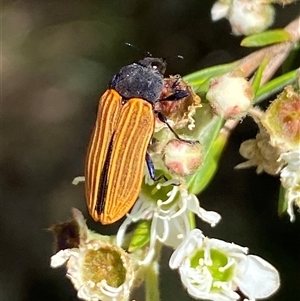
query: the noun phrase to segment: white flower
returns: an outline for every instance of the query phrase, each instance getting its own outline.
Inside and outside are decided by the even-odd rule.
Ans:
[[[218,223],[221,218],[219,214],[213,211],[207,211],[200,207],[199,201],[196,196],[192,194],[188,194],[187,190],[182,188],[179,186],[173,186],[171,190],[165,194],[166,200],[159,199],[156,201],[152,200],[154,196],[142,191],[130,214],[128,214],[126,219],[121,226],[117,234],[116,241],[117,245],[121,246],[123,242],[124,237],[127,227],[132,223],[142,220],[152,220],[151,223],[149,249],[148,253],[141,264],[147,264],[152,260],[155,253],[155,248],[157,240],[166,245],[176,248],[182,240],[189,232],[191,229],[189,218],[191,212],[195,214],[208,223],[214,226]],[[170,187],[169,183],[165,182],[164,184],[158,184],[155,189],[159,192],[165,188]]]
[[[78,298],[89,301],[127,301],[129,297],[130,292],[134,279],[134,271],[130,256],[124,250],[108,242],[106,238],[98,234],[90,232],[87,228],[83,216],[78,210],[73,210],[73,214],[79,228],[80,237],[75,237],[75,241],[79,240],[79,246],[60,250],[56,254],[51,257],[51,267],[56,268],[64,264],[68,267],[66,276],[70,279],[77,291]],[[70,223],[59,224],[57,239],[62,243],[61,239],[65,238],[66,242],[74,240],[74,233],[72,230],[70,237],[65,235],[71,231],[61,231],[62,227],[66,227],[66,230],[75,229],[73,223],[70,229]],[[59,234],[63,234],[61,238]]]
[[[287,164],[281,171],[280,176],[281,174],[281,180],[284,187],[287,188],[294,187],[300,184],[300,148],[292,151],[286,152],[281,154],[280,159],[284,160]]]
[[[280,159],[285,161],[288,164],[280,171],[281,182],[286,191],[285,199],[286,199],[288,203],[288,207],[287,211],[290,216],[290,220],[291,222],[295,220],[295,217],[293,208],[294,204],[300,207],[300,148],[287,152],[281,154]]]
[[[216,21],[224,17],[228,19],[231,25],[232,30],[233,34],[238,35],[248,35],[256,33],[261,32],[267,28],[273,23],[275,11],[272,5],[263,1],[259,0],[218,0],[213,6],[211,10],[212,20]]]
[[[234,0],[229,14],[228,19],[231,25],[232,31],[235,35],[248,35],[258,33],[263,31],[273,24],[275,11],[273,6],[270,4],[264,3],[260,0]]]
[[[255,138],[244,141],[241,145],[239,151],[242,156],[248,160],[235,166],[235,168],[245,168],[249,167],[256,166],[256,171],[259,175],[263,171],[272,175],[277,175],[283,166],[283,161],[279,159],[280,154],[281,152],[279,148],[275,147],[270,144],[270,136],[268,132],[258,122],[259,131]]]
[[[172,269],[179,269],[182,283],[186,287],[189,294],[195,298],[216,301],[231,301],[238,300],[241,296],[236,292],[238,289],[250,300],[261,299],[269,297],[279,288],[280,282],[278,271],[274,267],[264,260],[257,256],[251,255],[247,255],[248,249],[232,243],[228,243],[217,239],[210,239],[204,236],[199,229],[193,229],[187,236],[171,256],[169,264]]]

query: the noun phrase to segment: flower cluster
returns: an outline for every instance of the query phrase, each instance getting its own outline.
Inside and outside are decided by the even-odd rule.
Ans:
[[[247,140],[241,145],[240,152],[242,156],[249,160],[235,167],[242,168],[253,166],[257,166],[257,172],[265,171],[270,174],[275,175],[279,174],[282,186],[285,190],[285,198],[287,205],[287,212],[293,222],[295,218],[293,207],[295,205],[300,209],[300,96],[299,91],[295,91],[292,86],[287,86],[283,91],[271,104],[265,112],[257,111],[253,111],[254,115],[254,119],[258,123],[259,131],[255,139]]]
[[[194,213],[204,221],[214,226],[220,221],[220,215],[213,211],[207,211],[200,207],[199,201],[196,196],[187,192],[187,190],[179,186],[175,186],[169,191],[164,193],[165,188],[170,189],[166,182],[163,184],[157,184],[154,189],[159,191],[155,195],[148,193],[146,189],[142,190],[139,198],[131,211],[119,229],[117,236],[117,245],[121,246],[123,242],[124,236],[129,225],[144,220],[151,220],[150,229],[150,235],[149,250],[146,256],[141,262],[141,264],[149,264],[155,255],[155,249],[157,241],[171,247],[176,248],[182,240],[189,232],[191,229],[190,220],[190,213]],[[158,195],[162,195],[162,199],[155,199]]]
[[[202,159],[206,155],[201,143],[190,142],[193,132],[190,128],[184,133],[188,139],[177,140],[169,136],[157,140],[152,157],[161,159],[154,162],[172,179],[164,182],[154,183],[147,173],[138,199],[118,230],[116,237],[103,236],[89,230],[81,213],[73,208],[73,221],[56,225],[52,227],[56,235],[57,251],[51,258],[51,267],[55,268],[65,264],[67,268],[67,275],[77,291],[78,298],[89,301],[128,301],[133,287],[143,282],[148,269],[156,262],[158,256],[157,251],[163,245],[171,247],[175,250],[169,261],[170,268],[178,269],[183,284],[193,298],[217,301],[235,301],[241,298],[240,292],[249,300],[264,299],[275,293],[280,284],[278,272],[273,266],[258,256],[248,255],[248,248],[216,239],[205,237],[199,229],[195,229],[194,217],[196,216],[213,227],[219,223],[221,217],[217,212],[208,211],[201,207],[198,198],[189,191],[186,176],[193,176],[202,165]],[[252,104],[253,93],[249,84],[243,77],[235,74],[228,74],[213,80],[207,96],[212,107],[211,112],[224,118],[239,119],[247,113]],[[300,169],[296,158],[297,154],[293,153],[293,161],[291,155],[281,154],[279,162],[286,162],[271,170],[274,174],[284,166],[281,173],[285,187],[298,187],[288,192],[293,196],[293,202],[299,202],[299,175],[296,179],[293,173]],[[248,149],[255,145],[259,151],[259,156],[251,156],[251,150],[245,151],[249,160],[243,167],[257,165],[259,170],[270,170],[268,162],[274,160],[273,155],[278,159],[279,155],[266,141],[269,137],[266,131],[259,136],[261,143],[249,143]],[[224,96],[219,92],[232,82],[234,87],[239,87],[237,95],[228,94]],[[192,120],[191,114],[187,120],[197,128],[197,120]],[[74,180],[75,185],[85,178],[79,177]],[[182,119],[176,116],[176,121],[182,124]],[[288,212],[292,213],[292,203]],[[128,231],[133,227],[134,232]],[[182,118],[187,118],[183,113]]]
[[[219,213],[202,208],[196,196],[211,179],[217,165],[218,138],[223,137],[221,127],[229,121],[238,122],[250,114],[255,120],[259,129],[256,138],[243,142],[240,148],[240,154],[248,160],[238,165],[237,168],[256,166],[257,173],[266,172],[272,175],[280,175],[281,182],[286,192],[287,208],[291,221],[295,219],[294,205],[300,207],[300,94],[287,86],[265,113],[253,107],[255,89],[238,68],[217,77],[212,76],[206,82],[207,88],[203,105],[199,96],[194,93],[189,85],[178,76],[173,76],[165,79],[161,102],[154,105],[154,109],[162,113],[169,122],[161,122],[162,118],[156,121],[153,137],[147,153],[152,160],[156,172],[161,174],[164,181],[153,182],[154,175],[146,173],[139,195],[131,210],[126,216],[118,230],[116,236],[103,236],[89,230],[81,213],[73,208],[73,221],[52,226],[55,233],[57,249],[51,260],[51,267],[55,268],[65,264],[67,268],[67,276],[73,284],[80,299],[91,301],[129,301],[131,290],[142,283],[151,267],[156,266],[161,246],[167,246],[175,249],[169,261],[170,268],[179,270],[181,280],[188,293],[196,299],[219,301],[236,301],[241,299],[249,301],[267,298],[276,292],[280,285],[279,272],[269,263],[256,255],[248,255],[248,248],[205,236],[200,229],[196,229],[195,216],[213,227],[222,219]],[[249,0],[220,0],[215,5],[213,11],[216,19],[221,16],[229,16],[235,34],[243,34],[260,30],[269,24],[273,13],[272,7],[260,2],[260,8],[252,7]],[[243,19],[243,13],[253,9],[254,15],[248,17],[249,25],[239,24],[238,17]],[[258,19],[258,28],[253,28],[253,19],[257,18],[258,11],[268,16],[264,20]],[[114,202],[110,202],[112,212],[118,212]],[[77,177],[73,183],[84,181],[84,177]],[[91,211],[100,209],[92,202]],[[180,98],[179,102],[172,102],[174,95]],[[120,199],[115,202],[122,205],[122,196],[117,195]]]

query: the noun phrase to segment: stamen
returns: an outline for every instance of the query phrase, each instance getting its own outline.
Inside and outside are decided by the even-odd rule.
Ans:
[[[157,186],[159,185],[163,187],[166,186],[174,185],[178,186],[182,183],[177,179],[171,179],[162,183],[158,183]]]
[[[116,245],[120,247],[122,246],[124,238],[126,233],[127,227],[131,224],[131,220],[127,218],[126,218],[119,228],[116,236]]]
[[[290,222],[293,222],[295,220],[294,207],[293,209],[294,205],[294,200],[290,200],[288,203],[287,212],[289,214],[290,218]]]
[[[152,260],[155,254],[155,244],[157,237],[157,217],[154,213],[153,219],[151,224],[150,235],[150,239],[149,248],[148,252],[146,256],[143,260],[138,263],[141,265],[148,265]]]
[[[157,235],[158,240],[161,242],[162,242],[166,241],[169,235],[169,224],[167,220],[162,220],[164,226],[163,229],[164,229],[163,236],[161,238]]]
[[[181,206],[178,206],[179,210],[172,215],[172,218],[175,218],[182,214],[184,214],[187,210],[187,199],[185,198],[181,198]]]
[[[233,265],[234,265],[235,261],[235,260],[232,259],[234,258],[229,258],[229,259],[228,263],[224,266],[223,267],[219,267],[219,269],[217,269],[221,272],[225,272],[224,271],[229,268]]]

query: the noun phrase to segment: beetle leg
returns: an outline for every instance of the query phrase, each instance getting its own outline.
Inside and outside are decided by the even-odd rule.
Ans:
[[[177,101],[189,96],[190,95],[190,91],[186,90],[179,89],[175,89],[179,86],[180,81],[182,80],[181,76],[177,76],[176,80],[172,83],[171,90],[175,91],[174,93],[164,98],[159,100],[160,101]]]
[[[189,91],[181,90],[176,90],[174,93],[165,98],[158,100],[161,101],[177,101],[182,99],[190,95]]]
[[[166,182],[168,179],[163,174],[157,177],[156,178],[155,171],[155,170],[153,162],[149,154],[147,152],[146,154],[146,158],[145,156],[147,166],[149,173],[150,176],[152,180],[156,182],[163,178]]]
[[[172,87],[174,90],[179,83],[182,78],[180,75],[177,75],[177,77],[176,81],[174,81],[173,85],[172,83]]]
[[[150,153],[146,153],[146,162],[151,179],[156,182],[163,178],[165,180],[164,184],[167,185],[165,184],[176,186],[180,186],[181,182],[175,179],[168,180],[166,176],[163,174],[157,177],[155,175],[155,170],[153,162],[149,154]]]
[[[165,124],[166,124],[169,129],[174,135],[177,139],[183,142],[190,143],[188,144],[193,144],[197,141],[192,140],[184,139],[179,136],[169,124],[167,119],[161,112],[157,111],[154,113],[156,113],[158,118],[159,118],[159,120]]]

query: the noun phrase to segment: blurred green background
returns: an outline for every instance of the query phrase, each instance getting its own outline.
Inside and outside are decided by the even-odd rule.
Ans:
[[[123,44],[127,41],[154,55],[170,58],[167,73],[185,75],[205,67],[227,62],[240,58],[252,50],[239,47],[240,38],[231,35],[228,21],[213,23],[210,19],[210,11],[213,1],[195,0],[164,0],[54,1],[25,0],[21,1],[2,1],[2,70],[1,179],[1,233],[0,237],[1,259],[0,301],[58,301],[77,300],[75,291],[65,276],[64,268],[53,270],[48,265],[54,249],[51,233],[47,229],[51,224],[67,220],[71,216],[70,207],[77,207],[87,216],[84,197],[83,185],[71,186],[74,177],[83,174],[86,149],[94,122],[98,100],[112,77],[122,66],[140,59],[143,55]],[[256,177],[254,169],[237,171],[232,168],[243,160],[238,153],[240,142],[255,137],[256,127],[250,119],[246,119],[234,132],[222,159],[219,171],[211,184],[200,197],[204,209],[218,211],[222,216],[222,222],[213,229],[202,223],[198,224],[206,235],[249,247],[251,253],[259,255],[273,264],[281,273],[282,285],[280,291],[268,300],[300,301],[300,248],[299,244],[300,214],[292,225],[287,216],[278,217],[276,205],[280,181],[265,174]],[[181,287],[177,272],[168,270],[168,261],[171,251],[166,249],[163,255],[161,269],[161,281],[162,301],[170,300],[183,301],[192,300]],[[300,12],[299,2],[283,8],[277,5],[276,27],[283,27]],[[104,228],[88,219],[89,228],[106,233],[115,233],[118,225]],[[132,296],[138,301],[144,301],[143,292],[141,288]],[[184,55],[184,60],[175,59],[177,54]]]

